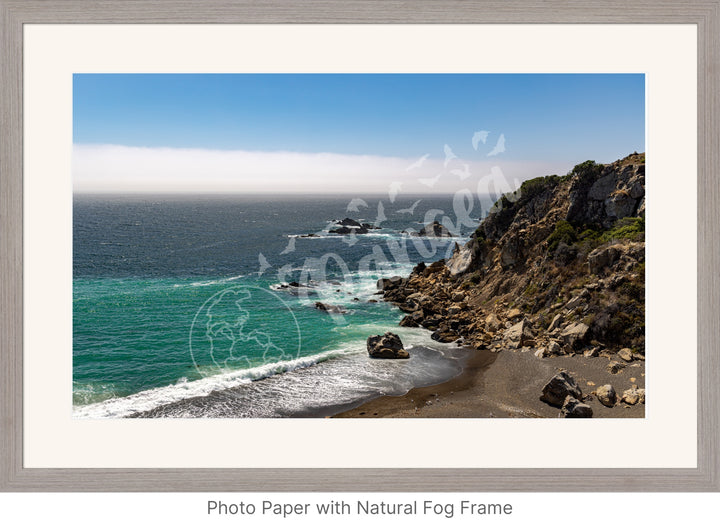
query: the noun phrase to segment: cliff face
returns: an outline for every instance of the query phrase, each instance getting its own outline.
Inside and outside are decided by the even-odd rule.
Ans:
[[[629,348],[634,358],[644,358],[644,273],[645,155],[634,154],[606,166],[589,161],[575,167],[568,175],[541,177],[527,181],[513,194],[502,197],[464,247],[457,247],[451,259],[415,268],[410,277],[399,282],[385,282],[385,299],[395,303],[408,314],[401,323],[406,326],[422,326],[434,331],[435,340],[449,342],[463,338],[464,342],[477,348],[538,347],[541,354],[564,354],[607,355],[620,348]]]

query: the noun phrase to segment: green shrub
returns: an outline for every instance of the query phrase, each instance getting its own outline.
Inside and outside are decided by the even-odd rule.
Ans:
[[[561,220],[556,223],[555,229],[547,239],[549,245],[548,249],[551,253],[557,248],[560,242],[563,242],[569,245],[577,240],[577,235],[575,229],[568,221]]]
[[[577,176],[582,180],[588,178],[594,178],[598,177],[601,171],[604,166],[601,164],[596,164],[594,160],[588,160],[584,162],[577,165],[569,172],[567,176],[570,177]]]
[[[606,231],[601,234],[600,239],[603,242],[609,242],[613,240],[625,239],[630,240],[640,240],[644,239],[645,225],[645,220],[641,217],[627,217],[617,221],[611,229]]]
[[[538,177],[524,181],[519,188],[519,194],[521,199],[526,202],[548,189],[555,187],[560,182],[560,178],[556,175],[548,175],[550,176]]]

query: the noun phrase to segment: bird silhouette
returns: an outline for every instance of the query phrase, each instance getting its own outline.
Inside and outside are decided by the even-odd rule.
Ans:
[[[408,166],[405,170],[407,172],[417,168],[420,168],[430,155],[431,154],[427,153]]]
[[[471,176],[471,174],[469,170],[469,165],[467,164],[462,164],[464,165],[464,169],[463,170],[457,169],[451,170],[450,173],[457,176],[462,180],[464,180]]]
[[[384,221],[388,219],[385,215],[384,205],[383,205],[382,201],[378,201],[378,206],[377,217],[374,224],[378,226]]]
[[[291,236],[289,239],[288,245],[286,247],[280,254],[282,255],[290,253],[295,251],[296,236]]]
[[[398,214],[408,214],[412,215],[413,214],[415,209],[422,200],[416,200],[411,207],[403,209],[397,211]]]
[[[457,158],[448,144],[445,144],[444,147],[445,160],[444,161],[444,167],[447,167],[448,163],[453,159]]]
[[[292,265],[290,264],[286,264],[278,269],[278,275],[277,273],[278,280],[282,283],[286,281],[284,280],[292,274]]]
[[[351,212],[359,212],[359,207],[367,208],[368,204],[363,199],[359,198],[353,198],[347,205],[346,211]]]
[[[504,134],[501,134],[495,146],[487,155],[488,156],[494,156],[498,154],[503,153],[505,150],[505,139]]]
[[[394,181],[390,183],[388,195],[391,203],[394,203],[395,199],[400,191],[402,187],[402,182],[396,181]]]
[[[349,246],[353,246],[358,240],[358,238],[353,229],[349,234],[344,236],[342,239],[343,242]]]
[[[435,186],[436,182],[437,183],[441,176],[441,174],[439,174],[435,176],[435,177],[422,179],[418,179],[418,183],[419,182],[426,186],[431,188]]]
[[[259,266],[258,275],[260,276],[268,269],[272,267],[271,265],[261,252],[258,255]]]
[[[474,150],[478,150],[478,142],[482,142],[484,145],[486,142],[487,138],[489,134],[489,131],[483,131],[485,130],[481,131],[476,131],[473,136],[472,139],[472,143]]]

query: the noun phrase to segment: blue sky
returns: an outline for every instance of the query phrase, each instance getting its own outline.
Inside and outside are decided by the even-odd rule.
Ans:
[[[197,156],[198,173],[194,190],[219,188],[257,191],[256,177],[275,172],[291,172],[297,167],[305,182],[322,187],[323,177],[311,179],[317,165],[338,164],[337,173],[343,175],[343,164],[355,165],[382,180],[428,177],[466,167],[480,178],[496,166],[516,180],[568,169],[582,160],[609,162],[644,148],[644,76],[640,74],[556,74],[538,75],[458,74],[376,75],[356,74],[75,74],[73,90],[73,131],[76,190],[142,188],[159,191],[174,186],[170,175],[160,178],[147,167],[162,167],[163,155],[170,166],[184,159],[181,181],[194,181],[184,157]],[[412,171],[405,171],[409,163],[427,154],[426,163]],[[202,171],[202,158],[215,173],[225,174],[219,181]],[[484,142],[471,143],[475,131],[483,131]],[[446,163],[446,145],[457,158]],[[333,154],[332,160],[318,158],[318,153]],[[350,172],[348,178],[358,183],[358,174]],[[501,149],[494,149],[502,136]]]

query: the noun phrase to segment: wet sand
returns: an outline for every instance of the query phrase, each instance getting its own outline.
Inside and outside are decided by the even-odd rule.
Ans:
[[[459,376],[441,384],[413,389],[403,396],[383,396],[332,416],[338,418],[417,417],[432,418],[526,418],[557,418],[560,410],[540,401],[541,388],[559,371],[566,370],[573,376],[585,395],[604,384],[612,384],[619,396],[633,384],[645,389],[645,361],[636,361],[628,364],[620,373],[610,374],[606,368],[611,359],[600,357],[592,358],[562,356],[539,359],[534,356],[532,351],[506,350],[495,353],[488,351],[476,351],[465,360],[463,370]],[[593,408],[593,418],[642,418],[645,414],[645,404],[638,404],[631,407],[620,402],[611,408],[603,406],[594,396],[590,396],[584,401]]]

